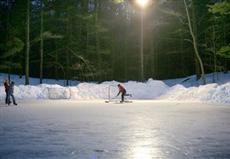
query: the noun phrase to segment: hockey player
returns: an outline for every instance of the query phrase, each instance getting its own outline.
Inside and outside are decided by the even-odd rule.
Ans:
[[[121,103],[124,102],[124,97],[126,94],[126,89],[120,84],[116,85],[118,86],[119,91],[117,95],[118,97],[121,92],[121,102],[120,100]]]

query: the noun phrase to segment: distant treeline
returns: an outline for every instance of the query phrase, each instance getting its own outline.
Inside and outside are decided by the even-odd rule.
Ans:
[[[0,72],[17,73],[21,75],[26,75],[25,84],[29,84],[29,77],[40,77],[41,84],[43,78],[47,78],[66,79],[67,85],[69,80],[92,81],[119,80],[119,81],[136,80],[176,78],[196,74],[198,79],[202,77],[205,84],[204,73],[212,72],[225,71],[230,69],[230,2],[226,0],[153,0],[153,3],[143,12],[144,16],[144,40],[143,44],[144,56],[144,77],[141,76],[140,47],[141,49],[141,10],[134,6],[134,0],[19,0],[0,0]],[[213,81],[218,80],[218,77],[213,76]]]

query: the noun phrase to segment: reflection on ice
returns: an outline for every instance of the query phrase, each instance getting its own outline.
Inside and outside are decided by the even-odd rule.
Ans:
[[[133,159],[152,159],[154,157],[158,156],[162,156],[162,153],[159,147],[154,147],[150,144],[148,143],[152,142],[151,140],[149,141],[145,141],[143,142],[139,141],[136,146],[132,149],[132,154],[130,158]]]
[[[146,159],[151,159],[152,158],[151,155],[151,149],[149,148],[141,147],[137,147],[133,149],[134,153],[133,151],[134,155],[133,153],[133,159],[143,159],[141,158]]]
[[[162,157],[163,159],[163,155],[160,145],[159,147],[160,142],[157,134],[160,132],[156,131],[153,131],[151,123],[152,122],[147,122],[143,120],[138,120],[140,121],[136,121],[136,124],[134,129],[136,129],[136,131],[133,131],[133,144],[131,148],[131,152],[129,157],[127,158],[134,159],[151,159],[154,157]],[[140,124],[143,127],[141,128],[140,129]]]

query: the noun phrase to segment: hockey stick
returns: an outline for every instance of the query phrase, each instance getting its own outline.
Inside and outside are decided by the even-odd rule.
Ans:
[[[112,99],[116,99],[117,95],[116,97],[111,98],[108,100],[104,102],[107,103],[111,102]]]

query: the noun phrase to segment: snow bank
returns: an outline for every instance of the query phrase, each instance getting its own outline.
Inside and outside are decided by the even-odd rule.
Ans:
[[[181,85],[176,85],[170,88],[167,93],[159,97],[158,99],[165,99],[173,101],[185,101],[192,102],[196,101],[198,102],[215,103],[226,104],[230,103],[230,82],[227,83],[222,85],[214,84],[208,84],[203,86],[195,87],[191,87],[187,88]]]
[[[177,85],[170,87],[165,84],[161,81],[156,81],[151,79],[145,83],[143,83],[132,81],[123,84],[126,88],[128,93],[132,94],[134,99],[156,99],[160,100],[181,101],[193,102],[195,101],[199,102],[216,103],[230,103],[230,82],[221,85],[215,84],[210,84],[202,86],[197,87],[193,87],[187,88],[182,85]],[[45,84],[36,86],[25,86],[23,85],[15,86],[15,95],[17,99],[24,99],[22,100],[31,99],[66,99],[85,100],[104,99],[108,99],[109,86],[110,88],[110,94],[113,98],[117,93],[117,87],[118,82],[113,81],[111,82],[105,82],[100,84],[90,83],[81,83],[75,87],[64,87],[57,85],[49,85]],[[4,88],[2,85],[0,88],[0,99],[4,101],[5,95]]]
[[[132,81],[125,84],[124,84],[128,91],[128,93],[131,93],[135,99],[154,99],[164,94],[168,91],[169,87],[164,82],[150,79],[145,83],[137,82]]]
[[[118,91],[117,86],[118,82],[114,81],[110,82],[105,82],[100,84],[88,83],[82,83],[80,84],[76,87],[70,87],[71,91],[71,98],[74,99],[107,99],[108,97],[109,92],[110,92],[111,97],[115,97],[117,95]],[[167,92],[167,91],[169,87],[161,81],[158,81],[150,79],[145,83],[130,81],[126,83],[123,84],[127,90],[127,93],[132,95],[134,99],[153,99]],[[109,91],[109,87],[110,87],[110,91]]]
[[[197,82],[196,75],[191,75],[193,76],[183,77],[185,78],[172,79],[164,80],[165,83],[169,86],[173,86],[178,84],[182,85],[186,87],[198,86],[202,84],[202,82],[203,81],[199,80]],[[216,83],[220,85],[224,84],[230,81],[230,73],[229,71],[225,73],[223,72],[218,72],[207,74],[205,75],[207,84]]]
[[[110,82],[105,82],[100,84],[92,83],[81,83],[75,87],[64,87],[57,85],[49,85],[45,84],[36,86],[25,86],[23,85],[15,86],[15,90],[14,94],[17,99],[73,99],[84,100],[103,99],[107,99],[108,97],[109,91],[111,96],[111,97],[115,97],[118,92],[117,86],[118,82],[114,81]],[[136,99],[153,99],[158,97],[161,95],[166,93],[169,88],[168,86],[161,81],[156,81],[151,79],[144,83],[132,81],[123,84],[127,90],[127,93],[132,94],[133,98]],[[3,86],[0,89],[1,93],[0,94],[1,101],[5,98],[5,94]],[[109,90],[109,87],[113,88]]]
[[[65,99],[70,98],[70,94],[64,92],[69,92],[68,89],[68,88],[57,85],[51,85],[43,84],[41,85],[36,86],[26,85],[28,86],[22,85],[15,85],[14,92],[15,97],[18,99],[56,99]],[[5,93],[3,85],[1,88],[0,86],[0,99],[3,100],[5,99]]]
[[[230,104],[230,73],[226,74],[220,73],[218,78],[221,79],[218,83],[204,85],[202,86],[195,86],[195,77],[191,76],[183,79],[179,79],[163,81],[159,81],[151,79],[144,83],[134,81],[130,81],[122,84],[127,89],[127,93],[133,95],[132,99],[147,99],[151,100],[155,99],[160,100],[179,101],[198,102],[213,103]],[[69,87],[65,87],[55,84],[30,85],[28,86],[20,85],[22,81],[17,79],[15,75],[13,77],[16,84],[15,89],[15,98],[24,100],[29,99],[64,99],[85,100],[104,99],[108,99],[109,94],[111,98],[115,97],[118,92],[117,84],[119,83],[115,81],[105,82],[100,84],[92,83],[79,83],[74,86]],[[0,85],[0,100],[4,102],[5,94],[4,87]],[[211,75],[210,74],[206,80],[211,81]],[[3,79],[3,75],[0,73],[0,79]],[[55,82],[55,81],[50,80],[50,83]]]

